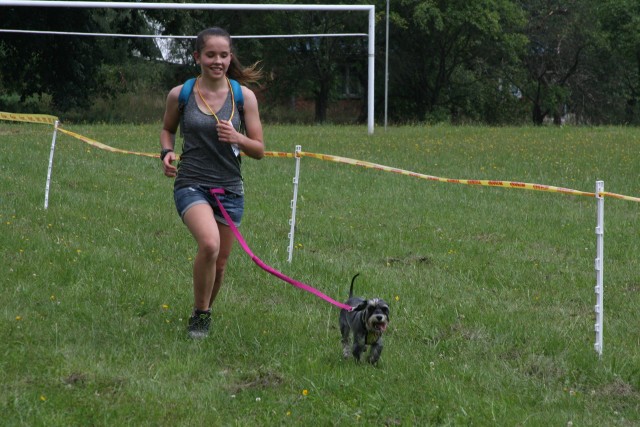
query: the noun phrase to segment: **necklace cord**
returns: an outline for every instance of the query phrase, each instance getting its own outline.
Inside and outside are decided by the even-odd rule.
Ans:
[[[218,117],[206,101],[200,91],[199,86],[199,80],[201,79],[201,75],[196,80],[196,92],[198,93],[199,97],[204,104],[215,119],[217,123],[221,123]],[[232,102],[232,109],[231,114],[229,118],[230,123],[234,115],[235,109],[235,97],[228,77],[225,76],[229,90],[231,94]]]

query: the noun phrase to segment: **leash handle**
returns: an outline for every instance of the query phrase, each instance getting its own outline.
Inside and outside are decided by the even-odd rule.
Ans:
[[[316,289],[308,285],[287,276],[265,263],[253,253],[236,226],[226,211],[219,199],[218,195],[226,193],[223,188],[213,188],[209,191],[214,198],[222,214],[242,248],[251,258],[253,262],[265,271],[294,286],[309,292],[322,299],[340,308],[348,311],[352,311],[353,307],[335,300]]]

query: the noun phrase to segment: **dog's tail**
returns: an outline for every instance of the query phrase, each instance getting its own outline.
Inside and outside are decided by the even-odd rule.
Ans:
[[[350,299],[353,295],[353,287],[355,279],[359,276],[360,273],[358,273],[354,275],[351,281],[350,289],[349,293],[349,297]]]

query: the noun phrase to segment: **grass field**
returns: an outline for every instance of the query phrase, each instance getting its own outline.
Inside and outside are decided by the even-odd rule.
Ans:
[[[214,308],[214,327],[208,339],[194,343],[186,338],[185,328],[192,301],[190,274],[195,245],[174,211],[171,180],[162,175],[158,160],[101,151],[63,134],[58,137],[48,210],[42,208],[52,130],[51,126],[0,122],[0,302],[0,410],[6,426],[128,425],[143,426],[347,425],[635,426],[640,424],[640,231],[638,203],[612,199],[605,200],[605,313],[603,357],[594,352],[596,205],[594,198],[544,192],[447,184],[303,157],[293,263],[286,262],[294,160],[275,158],[243,162],[248,203],[241,231],[254,252],[265,262],[339,300],[346,299],[350,278],[359,271],[356,294],[385,298],[391,304],[391,322],[380,363],[377,367],[342,359],[337,319],[339,309],[262,271],[237,246],[228,268],[227,279]],[[267,150],[291,152],[298,143],[307,152],[333,154],[442,177],[520,181],[594,192],[596,179],[605,181],[605,191],[640,196],[638,129],[630,128],[391,127],[368,136],[365,127],[265,126]],[[160,126],[73,125],[68,129],[120,149],[157,152]]]

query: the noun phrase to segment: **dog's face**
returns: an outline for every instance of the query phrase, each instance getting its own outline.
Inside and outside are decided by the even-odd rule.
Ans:
[[[364,301],[354,308],[354,311],[361,311],[364,322],[368,331],[380,333],[384,332],[387,328],[389,321],[389,305],[382,299],[375,298]]]

